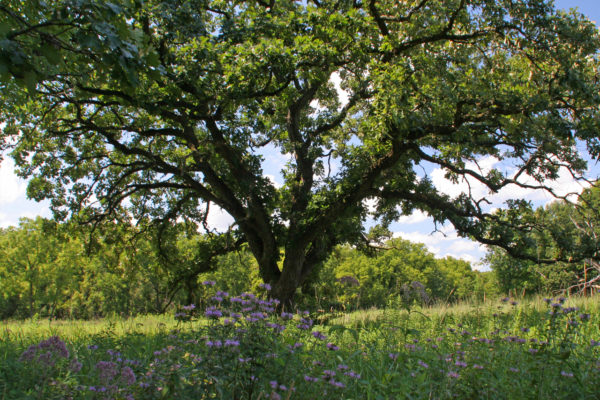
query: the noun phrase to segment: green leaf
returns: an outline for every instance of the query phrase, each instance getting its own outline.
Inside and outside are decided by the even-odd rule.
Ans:
[[[44,57],[46,57],[49,62],[55,65],[56,65],[60,64],[63,60],[62,56],[59,50],[49,45],[44,45],[40,50]]]
[[[36,87],[38,82],[38,77],[36,73],[33,71],[29,70],[24,72],[23,82],[24,82],[26,88],[30,94],[32,94],[36,91]]]
[[[109,2],[103,4],[109,9],[116,15],[118,15],[122,13],[123,12],[123,8],[116,4]]]

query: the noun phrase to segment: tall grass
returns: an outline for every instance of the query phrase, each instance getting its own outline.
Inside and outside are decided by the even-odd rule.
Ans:
[[[236,297],[217,292],[209,310],[198,310],[191,306],[179,312],[177,317],[158,316],[90,321],[53,321],[47,320],[5,321],[0,329],[0,398],[5,399],[188,399],[204,398],[241,399],[322,398],[371,399],[403,398],[422,399],[547,399],[597,399],[596,385],[600,378],[600,314],[598,298],[577,298],[545,300],[541,297],[481,303],[471,302],[451,306],[441,304],[426,308],[366,310],[340,315],[279,314],[272,301],[248,294]]]

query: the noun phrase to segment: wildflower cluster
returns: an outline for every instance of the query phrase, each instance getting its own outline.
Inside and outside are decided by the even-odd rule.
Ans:
[[[356,331],[349,327],[316,324],[308,311],[281,311],[276,300],[268,298],[269,285],[262,285],[262,294],[244,293],[236,296],[216,289],[211,281],[205,285],[208,300],[206,306],[186,305],[178,308],[176,330],[164,333],[160,346],[136,358],[122,355],[123,349],[106,348],[104,342],[94,342],[83,347],[78,360],[59,337],[53,337],[28,348],[21,354],[20,361],[25,366],[54,371],[38,388],[45,398],[137,399],[186,398],[310,399],[315,398],[402,398],[407,392],[414,398],[493,398],[500,393],[507,398],[549,398],[558,393],[573,393],[574,398],[586,396],[592,386],[575,382],[590,383],[600,379],[600,336],[580,341],[580,332],[594,317],[566,304],[565,299],[549,299],[545,320],[536,325],[524,325],[519,318],[520,308],[506,299],[498,312],[507,318],[493,317],[494,329],[488,332],[473,324],[451,323],[427,338],[416,329],[402,332],[392,326],[386,334],[381,329]],[[528,382],[541,374],[554,377],[532,386]],[[506,321],[515,321],[511,327]]]

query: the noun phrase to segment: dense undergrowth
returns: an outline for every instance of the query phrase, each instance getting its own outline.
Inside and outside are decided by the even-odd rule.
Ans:
[[[3,399],[292,399],[338,398],[351,399],[452,399],[596,399],[600,370],[600,321],[597,299],[541,299],[517,302],[509,299],[495,303],[460,305],[456,307],[374,310],[338,315],[311,314],[302,310],[291,313],[276,311],[276,301],[268,299],[266,289],[259,296],[248,293],[233,296],[209,286],[213,294],[210,304],[204,309],[191,305],[184,307],[170,320],[161,317],[89,322],[48,321],[8,322],[0,332],[0,394]]]

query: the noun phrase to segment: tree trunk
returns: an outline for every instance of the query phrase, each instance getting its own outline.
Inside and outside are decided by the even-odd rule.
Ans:
[[[305,249],[290,244],[286,249],[282,270],[279,278],[273,286],[271,294],[274,298],[278,299],[281,303],[281,307],[285,309],[291,309],[297,288],[302,284],[303,276],[302,271],[306,260]]]
[[[310,235],[298,235],[296,240],[289,240],[286,246],[282,270],[276,279],[269,279],[269,277],[262,274],[263,267],[261,270],[261,276],[265,282],[271,283],[272,287],[271,296],[281,302],[280,307],[288,310],[292,309],[293,304],[296,291],[308,277],[312,270],[326,259],[334,243],[325,239],[321,236],[312,231]]]

